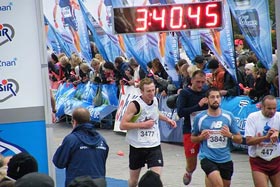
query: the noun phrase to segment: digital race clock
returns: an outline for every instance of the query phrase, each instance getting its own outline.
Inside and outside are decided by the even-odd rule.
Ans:
[[[221,28],[223,25],[223,5],[221,1],[212,1],[210,2],[204,2],[184,4],[175,4],[161,5],[151,6],[131,7],[113,8],[114,18],[114,26],[115,34],[135,33],[154,32],[170,32],[182,30],[195,29],[206,29]]]

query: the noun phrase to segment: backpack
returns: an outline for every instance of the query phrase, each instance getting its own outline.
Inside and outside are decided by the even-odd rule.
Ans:
[[[168,96],[168,97],[166,101],[166,105],[171,109],[176,109],[177,107],[176,102],[177,104],[178,95],[180,94],[175,94]]]

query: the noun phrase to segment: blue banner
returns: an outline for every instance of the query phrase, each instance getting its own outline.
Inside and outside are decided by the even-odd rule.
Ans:
[[[224,24],[224,28],[218,29],[213,29],[201,31],[201,36],[203,41],[204,41],[214,54],[217,59],[221,62],[223,66],[237,82],[236,69],[234,53],[233,36],[231,19],[229,7],[228,3],[224,0],[223,0],[224,10],[223,18]]]
[[[251,49],[255,52],[256,55],[263,65],[268,69],[272,66],[272,54],[271,33],[271,29],[269,12],[268,1],[266,0],[260,0],[256,1],[250,0],[239,1],[233,0],[227,0],[230,7],[231,12]]]
[[[110,20],[109,23],[105,19],[104,21],[108,24],[102,24],[102,27],[96,20],[102,21],[100,17],[96,13],[100,12],[100,15],[103,9],[103,3],[96,7],[96,2],[92,1],[90,1],[92,2],[79,0],[81,7],[82,12],[86,23],[93,35],[93,39],[97,47],[99,52],[106,61],[114,62],[115,58],[120,55],[125,54],[119,42],[119,40],[117,36],[112,34]],[[111,9],[111,5],[109,4],[107,8],[107,2],[106,5],[104,4],[106,10]],[[107,18],[111,20],[111,17]],[[98,18],[94,17],[98,16]],[[102,1],[99,2],[102,3]]]
[[[177,33],[180,38],[179,38],[182,45],[187,55],[192,62],[198,54],[199,56],[202,52],[201,51],[201,41],[199,31],[185,31],[187,32],[182,31]]]
[[[173,82],[178,82],[178,75],[175,69],[175,65],[179,59],[179,51],[178,40],[178,36],[174,33],[168,33],[167,37],[166,35],[165,51],[164,58],[163,63],[164,61],[164,66],[169,76],[172,78]]]
[[[33,156],[34,156],[38,163],[39,170],[40,172],[48,174],[47,142],[46,141],[46,128],[45,121],[35,121],[33,122],[25,122],[13,123],[1,124],[0,127],[1,136],[0,140],[1,154],[5,156],[11,156],[18,153],[23,152],[27,152]]]
[[[236,119],[238,123],[238,127],[243,138],[245,139],[245,131],[246,121],[249,114],[253,112],[259,111],[261,106],[261,103],[259,103],[255,104],[248,96],[240,96],[236,97],[227,97],[223,98],[221,106],[221,108],[229,111],[232,112]],[[243,148],[247,149],[247,146],[244,140],[242,143],[243,144],[233,144],[235,148],[236,147],[239,148]],[[280,111],[280,105],[279,98],[277,98],[277,111]]]
[[[68,56],[72,55],[71,54],[70,51],[71,51],[69,47],[66,43],[66,42],[62,37],[49,22],[45,15],[44,18],[46,35],[47,35],[46,41],[47,39],[47,45],[51,50],[57,54],[64,53]]]
[[[56,96],[56,105],[57,109],[56,118],[59,119],[63,116],[67,115],[71,116],[74,109],[78,107],[82,107],[87,108],[90,112],[92,121],[99,121],[105,117],[116,109],[118,105],[117,90],[117,86],[114,84],[107,84],[99,85],[88,82],[84,84],[80,84],[75,88],[72,84],[65,83],[60,85],[57,91]],[[103,104],[100,106],[94,106],[94,99],[96,95],[98,86],[102,86],[102,98]]]

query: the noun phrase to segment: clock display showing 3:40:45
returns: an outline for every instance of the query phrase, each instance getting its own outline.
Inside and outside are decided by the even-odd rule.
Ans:
[[[211,2],[206,2],[183,4],[176,4],[162,5],[135,7],[114,8],[114,24],[115,32],[120,34],[125,33],[136,33],[153,32],[174,31],[196,29],[204,29],[223,28],[223,5],[221,1],[213,1]],[[123,27],[116,24],[125,24]]]

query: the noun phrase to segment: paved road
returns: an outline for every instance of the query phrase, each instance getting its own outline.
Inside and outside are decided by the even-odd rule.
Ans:
[[[127,180],[128,178],[128,145],[125,141],[125,134],[121,133],[113,132],[112,130],[102,129],[97,129],[106,139],[110,147],[110,150],[107,165],[107,176],[113,178]],[[183,149],[182,145],[177,145],[166,143],[162,143],[162,147],[164,159],[165,164],[162,176],[162,180],[164,184],[164,187],[183,187],[182,178],[185,168],[185,161]],[[232,179],[232,187],[253,187],[253,185],[248,159],[246,152],[238,152],[236,151],[232,153],[235,169],[234,175]],[[65,135],[69,133],[72,129],[70,125],[64,124],[55,124],[50,128],[53,134],[52,152],[61,142]],[[198,167],[193,176],[193,180],[190,187],[204,187],[204,174],[200,167],[199,163]],[[124,151],[124,156],[117,155],[118,151]],[[143,169],[142,173],[143,175],[144,171]]]

